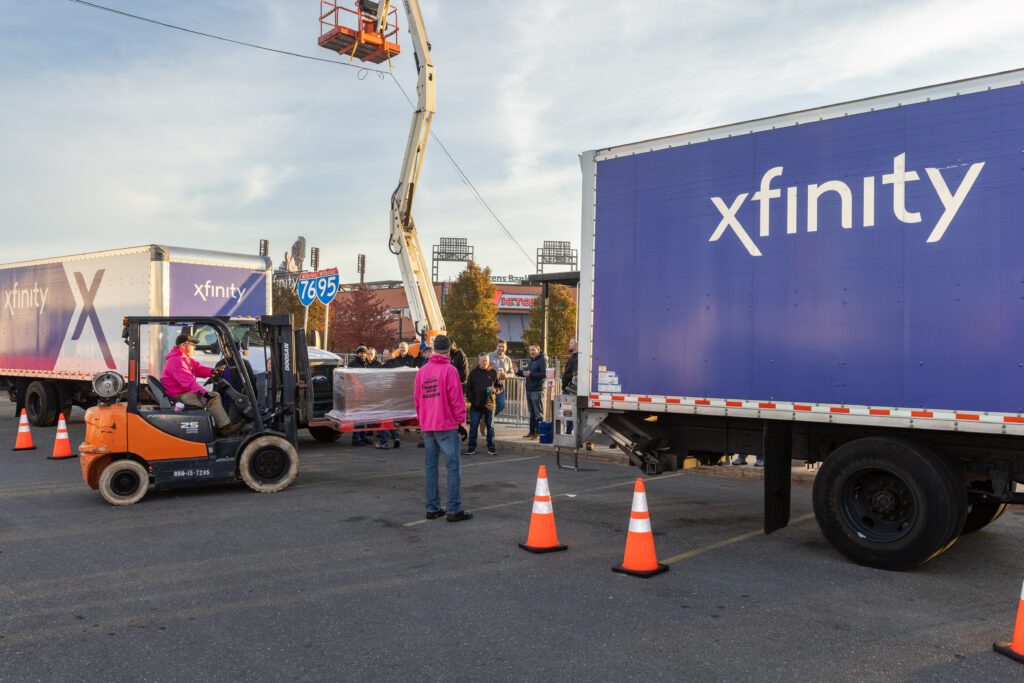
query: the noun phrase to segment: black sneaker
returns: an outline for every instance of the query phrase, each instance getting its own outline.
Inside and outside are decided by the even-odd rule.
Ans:
[[[476,453],[476,448],[471,448],[467,450],[466,454],[469,455],[475,455]]]
[[[446,514],[446,510],[442,507],[435,511],[431,512],[427,512],[425,516],[426,519],[431,520],[436,519]]]
[[[473,518],[472,514],[464,510],[463,510],[456,513],[447,515],[447,522],[457,522],[469,520]]]
[[[489,455],[496,455],[496,449],[494,448],[488,448],[487,451]]]
[[[400,440],[396,439],[395,439],[392,446],[393,449],[397,449],[400,448]]]

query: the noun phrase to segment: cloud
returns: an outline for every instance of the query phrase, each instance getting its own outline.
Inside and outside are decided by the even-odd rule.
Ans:
[[[259,238],[270,238],[276,259],[299,233],[351,278],[357,253],[366,253],[370,278],[397,279],[397,262],[387,249],[389,197],[397,181],[412,111],[390,79],[349,68],[259,52],[58,3],[20,5],[0,23],[0,82],[8,105],[0,109],[0,228],[19,237],[4,246],[4,261],[154,241],[254,252]],[[536,5],[495,0],[461,3],[422,0],[438,76],[438,110],[433,129],[531,255],[544,239],[578,240],[580,195],[578,156],[581,151],[1013,68],[1024,53],[1024,3],[1006,1],[784,2],[667,0],[647,10],[634,4],[572,0]],[[414,213],[425,252],[442,236],[466,236],[476,247],[479,260],[499,273],[526,272],[533,268],[491,219],[433,141],[429,144]],[[138,2],[107,0],[115,6],[208,31],[327,58],[333,55],[317,47],[316,3]],[[416,93],[412,49],[401,17],[403,53],[391,65],[409,95]],[[58,21],[73,21],[76,27],[54,51],[51,27]]]

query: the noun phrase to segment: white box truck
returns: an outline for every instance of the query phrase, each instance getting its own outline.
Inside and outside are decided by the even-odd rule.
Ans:
[[[94,403],[90,382],[95,373],[110,369],[126,371],[128,349],[121,338],[123,317],[130,315],[255,317],[271,313],[271,262],[267,257],[150,244],[136,247],[72,255],[0,265],[0,386],[5,387],[19,411],[24,406],[32,423],[39,426],[53,425],[59,412],[69,413],[72,406],[88,407]],[[149,368],[158,369],[171,340],[150,340]]]

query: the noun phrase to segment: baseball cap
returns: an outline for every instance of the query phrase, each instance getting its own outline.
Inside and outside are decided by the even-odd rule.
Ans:
[[[185,343],[197,344],[197,341],[195,337],[191,335],[182,333],[176,339],[175,346]]]

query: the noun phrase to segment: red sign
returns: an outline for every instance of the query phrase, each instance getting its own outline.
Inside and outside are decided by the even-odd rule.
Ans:
[[[512,310],[523,311],[532,309],[536,303],[540,296],[535,294],[505,294],[502,290],[497,290],[495,297],[499,310]]]

